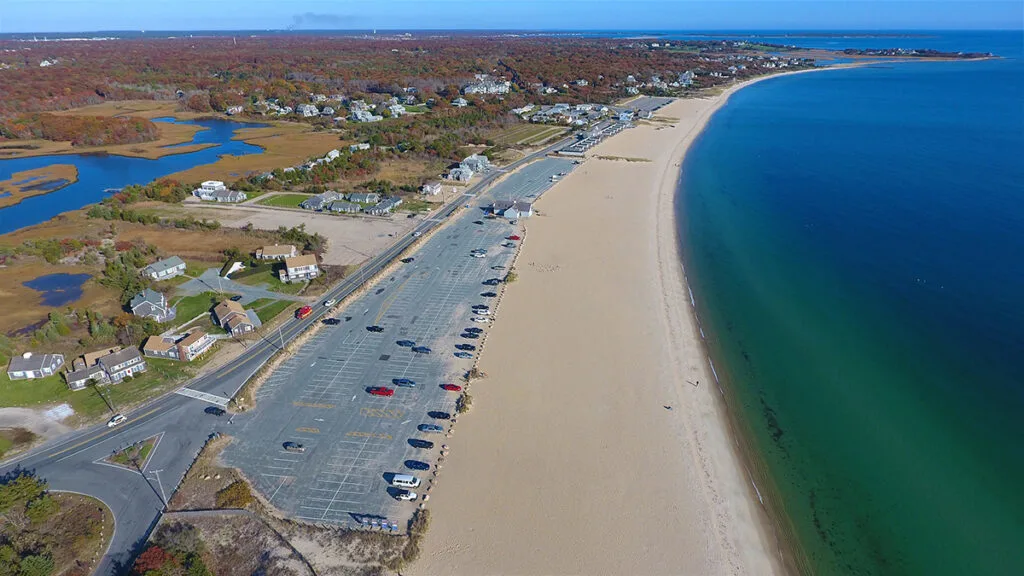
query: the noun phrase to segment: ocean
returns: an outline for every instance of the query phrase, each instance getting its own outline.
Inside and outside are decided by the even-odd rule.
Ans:
[[[1005,58],[979,62],[910,62],[771,78],[737,93],[712,119],[685,159],[676,204],[683,256],[711,354],[761,488],[771,502],[777,528],[792,545],[801,573],[856,575],[1024,575],[1024,191],[1024,64],[1020,31],[981,33],[934,32],[904,37],[801,37],[797,32],[775,42],[812,47],[897,47],[992,52]]]

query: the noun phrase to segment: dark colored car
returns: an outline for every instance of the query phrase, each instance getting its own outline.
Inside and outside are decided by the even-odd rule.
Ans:
[[[473,310],[484,309],[489,309],[489,305],[485,304],[476,304],[478,305],[474,305],[471,307]]]
[[[405,460],[404,465],[408,468],[414,470],[429,470],[430,465],[424,462],[419,461],[415,460]]]
[[[412,446],[416,448],[427,449],[431,449],[434,447],[434,443],[430,441],[419,439],[412,438],[407,441]]]
[[[472,353],[466,352],[461,351],[459,352],[455,352],[454,355],[455,357],[463,359],[469,359],[473,357]]]
[[[385,387],[369,387],[367,390],[369,394],[377,396],[382,396],[389,397],[394,395],[394,389],[389,388]]]
[[[442,433],[445,429],[441,426],[433,424],[420,424],[417,428],[419,431],[429,433]]]
[[[471,332],[465,332],[459,336],[463,337],[461,338],[468,339],[477,339],[481,336],[477,333]]]
[[[501,280],[496,278],[492,278],[481,282],[485,285],[491,286],[495,286],[500,284]]]
[[[477,347],[471,344],[459,344],[455,345],[455,349],[466,351],[475,351]]]
[[[468,327],[464,329],[464,332],[470,333],[474,333],[478,334],[483,332],[483,329],[478,327]]]
[[[496,297],[498,295],[494,292],[485,292],[480,294],[481,297],[485,297],[490,298]]]
[[[404,387],[409,387],[411,388],[416,386],[415,381],[407,378],[392,378],[392,383],[397,386]]]
[[[326,318],[322,320],[322,324],[334,326],[332,325],[339,325],[342,321],[336,318]]]
[[[429,411],[428,414],[431,418],[442,420],[448,420],[452,417],[449,413],[441,411]]]
[[[230,300],[236,302],[240,301],[243,297],[242,295],[235,295],[231,297],[230,296]]]
[[[203,411],[207,414],[213,415],[218,417],[222,416],[227,412],[223,409],[215,406],[209,406]]]
[[[385,331],[384,330],[384,328],[380,326],[374,325],[373,326],[369,326],[365,329],[370,332],[374,332],[377,333]]]
[[[474,224],[481,225],[485,223],[481,220],[478,220],[473,222]]]
[[[448,383],[450,384],[443,384],[442,383],[441,388],[447,391],[458,392],[462,390],[462,387],[458,385],[452,384]]]
[[[402,263],[410,263],[414,261],[414,259],[413,257],[409,257],[401,260]]]
[[[295,452],[304,452],[305,448],[302,444],[290,441],[283,443],[283,448],[288,451]]]
[[[413,347],[416,345],[414,341],[408,340],[400,340],[396,342],[397,345],[403,347]]]
[[[412,352],[420,354],[429,354],[433,351],[429,347],[423,346],[416,346],[410,349]]]

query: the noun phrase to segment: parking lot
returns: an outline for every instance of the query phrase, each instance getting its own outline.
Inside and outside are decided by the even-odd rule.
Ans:
[[[381,518],[404,525],[417,503],[398,501],[388,483],[392,474],[413,474],[423,482],[414,492],[427,494],[445,434],[418,432],[420,424],[440,424],[447,430],[449,422],[431,417],[427,412],[442,411],[454,415],[457,393],[443,390],[441,384],[458,382],[475,360],[455,358],[455,344],[466,343],[479,347],[483,339],[470,340],[459,337],[465,327],[487,328],[488,324],[471,322],[473,304],[491,304],[491,317],[500,316],[493,299],[479,296],[486,291],[500,292],[502,287],[482,285],[486,279],[503,278],[516,250],[500,246],[508,236],[521,230],[504,219],[484,219],[484,209],[494,200],[534,199],[551,186],[551,176],[572,170],[573,160],[546,158],[518,170],[478,198],[467,198],[470,207],[423,245],[413,259],[334,316],[342,320],[338,326],[326,326],[274,372],[260,388],[255,409],[234,419],[235,440],[222,454],[226,464],[239,467],[274,506],[297,519],[352,526],[365,517]],[[396,342],[406,339],[433,350],[421,355]],[[367,388],[376,386],[394,388],[393,397],[369,395]],[[415,448],[408,440],[416,438],[433,441],[433,449]],[[417,383],[413,388],[395,386],[392,380],[404,377]],[[429,470],[413,470],[405,464],[408,460],[429,464]],[[304,452],[285,451],[284,442],[302,443]],[[487,250],[484,259],[469,256],[473,249]],[[382,333],[366,330],[373,324],[383,327]]]

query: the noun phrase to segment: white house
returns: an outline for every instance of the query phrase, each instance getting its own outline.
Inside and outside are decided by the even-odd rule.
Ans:
[[[55,374],[64,363],[64,356],[60,354],[45,354],[35,355],[29,351],[10,360],[7,372],[8,376],[11,380],[41,378]]]
[[[161,260],[149,265],[143,269],[143,273],[155,281],[164,280],[184,274],[186,265],[182,259],[177,256],[171,256],[171,257]]]
[[[285,283],[309,280],[318,277],[320,272],[315,255],[309,254],[286,258],[285,265],[279,274],[280,280]]]
[[[332,161],[340,156],[340,151],[337,149],[333,149],[327,153],[324,157],[326,161]]]
[[[438,182],[431,182],[423,185],[421,189],[421,193],[428,196],[435,196],[441,193],[442,189],[442,184]]]
[[[300,104],[296,106],[295,112],[299,114],[304,117],[311,117],[318,116],[320,113],[317,107],[311,104]]]
[[[241,114],[244,110],[243,106],[237,105],[228,107],[225,111],[227,115],[232,115]]]
[[[362,150],[370,150],[370,143],[357,143],[349,146],[350,152],[354,152]]]
[[[516,219],[524,217],[528,217],[532,215],[532,203],[525,201],[496,200],[492,203],[491,208],[492,213],[510,219]]]
[[[273,260],[286,258],[295,256],[297,252],[295,245],[275,245],[262,246],[255,251],[255,257],[260,260]]]
[[[203,200],[221,203],[235,203],[243,201],[247,199],[247,194],[243,192],[230,190],[220,181],[206,181],[201,184],[200,188],[193,190],[193,195]]]
[[[460,166],[450,170],[447,176],[447,179],[455,181],[464,182],[469,181],[473,176],[473,172],[471,169]]]
[[[468,105],[468,101],[462,97],[458,97],[451,102],[452,106],[459,107],[465,107]]]
[[[474,172],[482,172],[491,168],[492,166],[489,160],[485,155],[473,154],[464,159],[460,164],[461,167],[468,169]]]

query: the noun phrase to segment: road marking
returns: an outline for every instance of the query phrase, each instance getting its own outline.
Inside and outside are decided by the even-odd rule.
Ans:
[[[316,434],[319,434],[320,432],[318,428],[302,427],[300,427],[295,430],[298,432],[304,432]]]
[[[334,408],[334,404],[313,403],[294,401],[293,404],[294,406],[315,408],[328,409]]]
[[[119,432],[127,426],[162,409],[158,407],[146,412],[139,416],[130,420],[119,428],[109,428],[101,433],[91,438],[85,440],[49,456],[50,459],[70,451],[108,435],[114,432]]]
[[[383,433],[363,432],[355,431],[346,432],[346,436],[355,437],[375,438],[376,439],[392,440],[394,438],[389,434]]]
[[[388,409],[378,408],[362,407],[360,410],[360,416],[379,418],[393,419],[397,420],[401,418],[405,415],[405,411],[400,409]]]
[[[199,400],[218,406],[222,408],[226,408],[230,398],[191,389],[192,388],[184,387],[175,391],[174,393]]]

